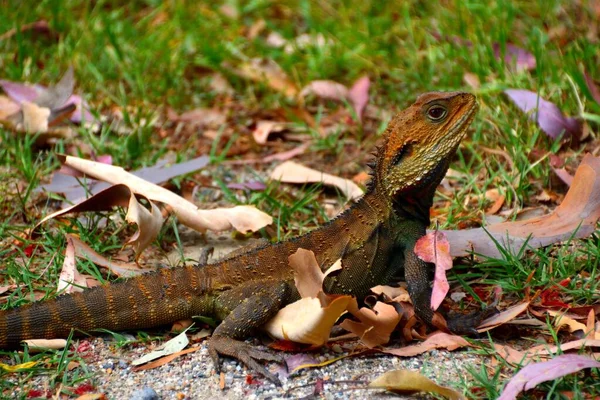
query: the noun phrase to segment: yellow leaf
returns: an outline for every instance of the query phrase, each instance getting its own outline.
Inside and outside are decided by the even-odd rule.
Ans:
[[[2,363],[0,363],[0,368],[7,372],[16,372],[20,370],[33,368],[37,363],[36,361],[31,361],[29,362],[28,362],[16,365],[9,365]]]
[[[440,395],[452,400],[459,400],[466,399],[463,395],[449,388],[441,386],[417,372],[408,370],[393,370],[382,375],[371,382],[368,386],[372,388],[384,388],[389,391],[404,394],[410,394],[420,392],[426,392]]]

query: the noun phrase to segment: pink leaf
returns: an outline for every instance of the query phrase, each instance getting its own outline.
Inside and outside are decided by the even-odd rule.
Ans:
[[[24,101],[32,102],[36,99],[43,88],[35,87],[15,82],[4,80],[0,80],[0,85],[4,91],[11,99],[20,104]]]
[[[357,80],[349,91],[348,96],[349,101],[353,104],[355,112],[359,120],[362,120],[362,115],[365,108],[369,100],[369,95],[370,81],[368,76],[364,76]]]
[[[446,271],[452,268],[452,258],[450,254],[450,245],[444,233],[440,231],[431,231],[417,241],[414,248],[415,254],[421,259],[426,262],[434,263],[436,268],[431,300],[431,306],[433,310],[437,309],[444,299],[449,289],[449,284],[446,277]]]
[[[559,356],[549,361],[531,364],[528,365],[518,372],[507,384],[498,400],[507,400],[516,399],[518,394],[525,390],[529,390],[541,383],[565,376],[569,374],[574,373],[586,368],[600,368],[600,362],[586,356],[568,354]]]
[[[328,80],[318,80],[311,82],[300,91],[300,96],[305,97],[309,95],[313,95],[320,98],[325,99],[331,100],[342,101],[348,98],[349,91],[344,85],[334,81]]]
[[[556,105],[538,96],[538,94],[527,90],[509,89],[504,91],[507,96],[514,102],[514,104],[524,112],[529,114],[531,120],[536,121],[542,130],[551,138],[556,139],[564,132],[568,135],[572,135],[577,138],[582,134],[582,125],[575,118],[565,117]]]
[[[515,67],[516,72],[521,72],[527,70],[532,70],[536,68],[536,61],[535,56],[523,49],[512,44],[508,43],[505,46],[504,62],[508,65],[510,65]],[[498,43],[494,43],[493,48],[495,56],[498,60],[501,56],[501,47]]]

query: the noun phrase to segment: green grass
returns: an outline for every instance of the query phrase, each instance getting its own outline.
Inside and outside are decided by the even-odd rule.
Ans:
[[[315,79],[331,79],[349,85],[365,74],[372,79],[370,104],[392,112],[404,108],[421,92],[436,90],[469,90],[477,93],[482,109],[451,167],[463,174],[451,196],[439,194],[436,203],[444,229],[480,224],[489,202],[477,201],[488,189],[497,188],[506,196],[505,209],[517,210],[538,204],[533,199],[543,188],[564,194],[565,188],[556,185],[548,158],[532,159],[532,150],[560,154],[570,166],[577,166],[584,152],[596,148],[600,108],[585,85],[583,73],[600,78],[598,44],[587,36],[597,17],[588,2],[518,1],[384,2],[375,0],[353,1],[226,1],[238,13],[237,19],[226,16],[215,2],[182,2],[136,1],[128,3],[47,0],[39,2],[14,2],[0,14],[0,33],[40,19],[47,20],[55,37],[22,32],[0,42],[0,79],[55,84],[70,65],[74,68],[78,90],[100,115],[119,109],[132,133],[120,134],[105,127],[98,133],[80,128],[78,138],[42,148],[35,146],[35,139],[0,128],[0,270],[0,283],[20,285],[6,300],[6,308],[29,302],[35,289],[52,297],[64,255],[64,233],[76,232],[97,251],[107,255],[119,250],[125,235],[119,224],[90,214],[86,223],[72,219],[70,225],[48,223],[40,237],[23,240],[25,231],[56,208],[56,202],[34,191],[59,165],[56,155],[77,148],[80,155],[111,154],[114,164],[130,169],[152,165],[165,156],[181,160],[208,153],[221,204],[253,204],[274,216],[276,228],[262,233],[273,240],[304,232],[327,220],[321,187],[292,188],[267,181],[264,193],[226,190],[226,184],[249,174],[255,179],[266,179],[265,165],[229,166],[223,163],[245,143],[258,158],[270,151],[252,144],[247,124],[269,110],[285,116],[312,140],[310,149],[299,159],[329,172],[349,177],[362,170],[387,120],[367,121],[363,129],[353,126],[323,138],[294,112],[302,106],[264,85],[235,76],[229,69],[253,58],[274,60],[299,88]],[[461,279],[502,286],[505,298],[519,299],[529,287],[532,292],[553,286],[566,277],[574,277],[566,289],[577,305],[598,303],[599,232],[589,238],[532,252],[523,257],[506,253],[503,258],[460,267]],[[589,122],[592,138],[572,150],[552,141],[501,93],[507,87],[537,91],[568,115],[582,116]],[[225,108],[231,114],[214,141],[203,137],[200,130],[180,135],[166,123],[164,140],[150,122],[165,115],[167,106],[179,112],[199,107]],[[534,71],[516,73],[493,53],[494,43],[502,49],[510,42],[534,54],[538,63]],[[327,40],[323,47],[311,45],[291,52],[268,46],[264,38],[273,30],[290,41],[302,34],[321,35]],[[479,398],[494,397],[506,382],[494,371],[473,368],[472,377],[459,385],[466,389],[474,385],[486,388]],[[59,361],[61,352],[32,356],[43,360],[65,387],[75,387],[87,374],[65,372]],[[589,384],[595,376],[578,374],[559,383],[580,396],[587,390],[600,390]],[[210,87],[213,71],[223,74],[236,92],[229,101]],[[310,100],[305,106],[317,121],[338,105]],[[175,222],[165,226],[156,247],[180,243]],[[0,378],[0,393],[47,370],[37,369],[22,375],[15,382]],[[256,38],[249,39],[245,33],[262,18],[267,26]],[[465,72],[475,74],[482,84],[474,91],[463,82]],[[92,263],[81,261],[79,270],[106,279]],[[26,361],[30,356],[4,352],[15,363]],[[550,397],[558,394],[553,383],[539,389]],[[504,155],[488,153],[482,147],[504,151]],[[195,175],[187,180],[207,184]],[[35,249],[31,258],[25,252],[28,246]],[[581,271],[590,275],[582,280]]]

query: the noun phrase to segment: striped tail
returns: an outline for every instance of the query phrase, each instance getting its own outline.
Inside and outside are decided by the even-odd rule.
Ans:
[[[73,328],[75,333],[88,332],[101,328],[114,331],[149,328],[168,324],[181,319],[189,318],[194,315],[210,314],[212,309],[210,297],[204,295],[210,284],[206,268],[188,266],[179,268],[165,269],[120,282],[97,287],[77,293],[61,295],[55,299],[39,302],[5,311],[0,311],[0,348],[17,348],[22,340],[37,338],[66,338]]]

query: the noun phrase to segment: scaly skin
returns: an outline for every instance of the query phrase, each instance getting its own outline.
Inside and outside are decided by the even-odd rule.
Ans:
[[[138,277],[6,311],[0,312],[0,348],[16,348],[23,339],[65,337],[73,330],[87,332],[100,328],[114,331],[155,327],[197,315],[211,316],[222,320],[209,342],[209,351],[219,369],[218,354],[234,357],[273,381],[278,381],[256,359],[277,360],[277,356],[256,350],[242,341],[276,314],[278,310],[299,298],[287,258],[299,248],[313,250],[321,268],[326,269],[337,259],[342,258],[343,269],[325,280],[324,287],[327,293],[351,294],[362,300],[372,286],[405,279],[418,317],[430,324],[434,322],[434,313],[430,307],[429,265],[417,258],[413,251],[415,242],[425,233],[435,190],[446,172],[449,162],[476,113],[478,106],[472,94],[455,92],[448,93],[434,92],[421,95],[414,104],[394,117],[386,130],[384,144],[378,151],[368,191],[360,200],[330,223],[305,235],[286,241],[253,249],[212,264],[161,270]],[[463,319],[447,325],[454,331],[469,332],[475,319]]]

